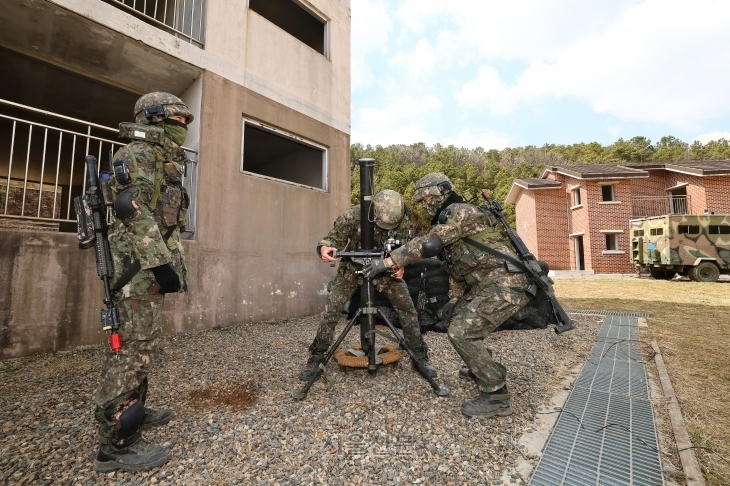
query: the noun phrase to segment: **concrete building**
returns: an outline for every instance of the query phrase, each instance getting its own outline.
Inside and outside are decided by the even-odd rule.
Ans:
[[[636,270],[631,260],[629,219],[667,214],[703,214],[706,210],[730,215],[730,160],[716,161],[691,161],[613,165],[558,166],[547,167],[540,178],[515,179],[505,201],[516,205],[516,230],[530,250],[538,259],[546,261],[552,270],[585,271],[595,273],[632,273]]]
[[[183,98],[196,116],[185,145],[194,161],[184,181],[193,198],[185,244],[191,283],[188,294],[169,295],[165,307],[165,332],[182,332],[243,322],[308,315],[321,311],[325,301],[324,286],[334,273],[315,256],[315,244],[328,231],[334,219],[350,204],[350,0],[5,0],[0,11],[0,219],[0,359],[105,342],[99,321],[103,293],[92,250],[78,250],[72,198],[86,190],[84,156],[91,152],[106,166],[109,152],[126,142],[116,137],[118,123],[131,120],[134,103],[142,93],[165,90]]]

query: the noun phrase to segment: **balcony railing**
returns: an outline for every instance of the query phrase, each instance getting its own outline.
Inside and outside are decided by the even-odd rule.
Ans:
[[[689,196],[669,196],[647,197],[638,197],[632,197],[632,213],[634,218],[657,216],[668,214],[688,214],[688,210],[690,206],[690,201]]]
[[[42,229],[58,231],[60,223],[75,223],[76,218],[72,200],[86,191],[88,178],[85,156],[89,154],[97,156],[99,171],[108,170],[109,151],[113,152],[124,145],[123,141],[108,139],[119,130],[0,99],[0,227],[27,229]],[[188,164],[188,170],[183,182],[191,199],[186,230],[188,239],[195,231],[195,206],[197,198],[197,163]],[[197,151],[185,148],[188,156],[193,162],[197,162]],[[16,113],[21,112],[23,117],[5,114],[3,108]],[[75,231],[75,226],[65,229]]]
[[[207,9],[207,0],[103,0],[136,16],[146,22],[159,28],[200,48],[204,47],[205,20]]]

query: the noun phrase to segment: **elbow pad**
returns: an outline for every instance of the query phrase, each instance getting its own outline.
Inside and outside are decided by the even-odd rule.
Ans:
[[[134,187],[130,187],[121,192],[116,199],[114,203],[114,211],[116,217],[124,222],[129,218],[135,215],[138,208],[134,201],[134,200],[138,193],[138,189]]]
[[[439,235],[435,233],[432,233],[427,241],[423,242],[421,246],[421,256],[424,258],[429,258],[435,256],[439,254],[443,248],[443,243]]]

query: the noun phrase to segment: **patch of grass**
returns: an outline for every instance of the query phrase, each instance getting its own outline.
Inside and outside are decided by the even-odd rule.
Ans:
[[[650,335],[657,341],[665,362],[689,432],[708,485],[717,486],[730,484],[730,408],[727,401],[730,396],[730,382],[728,375],[730,364],[730,282],[702,283],[632,278],[588,278],[572,279],[567,278],[555,280],[555,292],[564,308],[581,309],[644,312],[651,314],[648,320]]]

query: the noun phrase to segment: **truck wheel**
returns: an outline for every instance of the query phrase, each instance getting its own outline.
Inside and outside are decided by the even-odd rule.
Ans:
[[[706,261],[702,261],[699,265],[690,269],[689,276],[691,280],[699,282],[716,282],[719,277],[719,269],[715,263]]]

